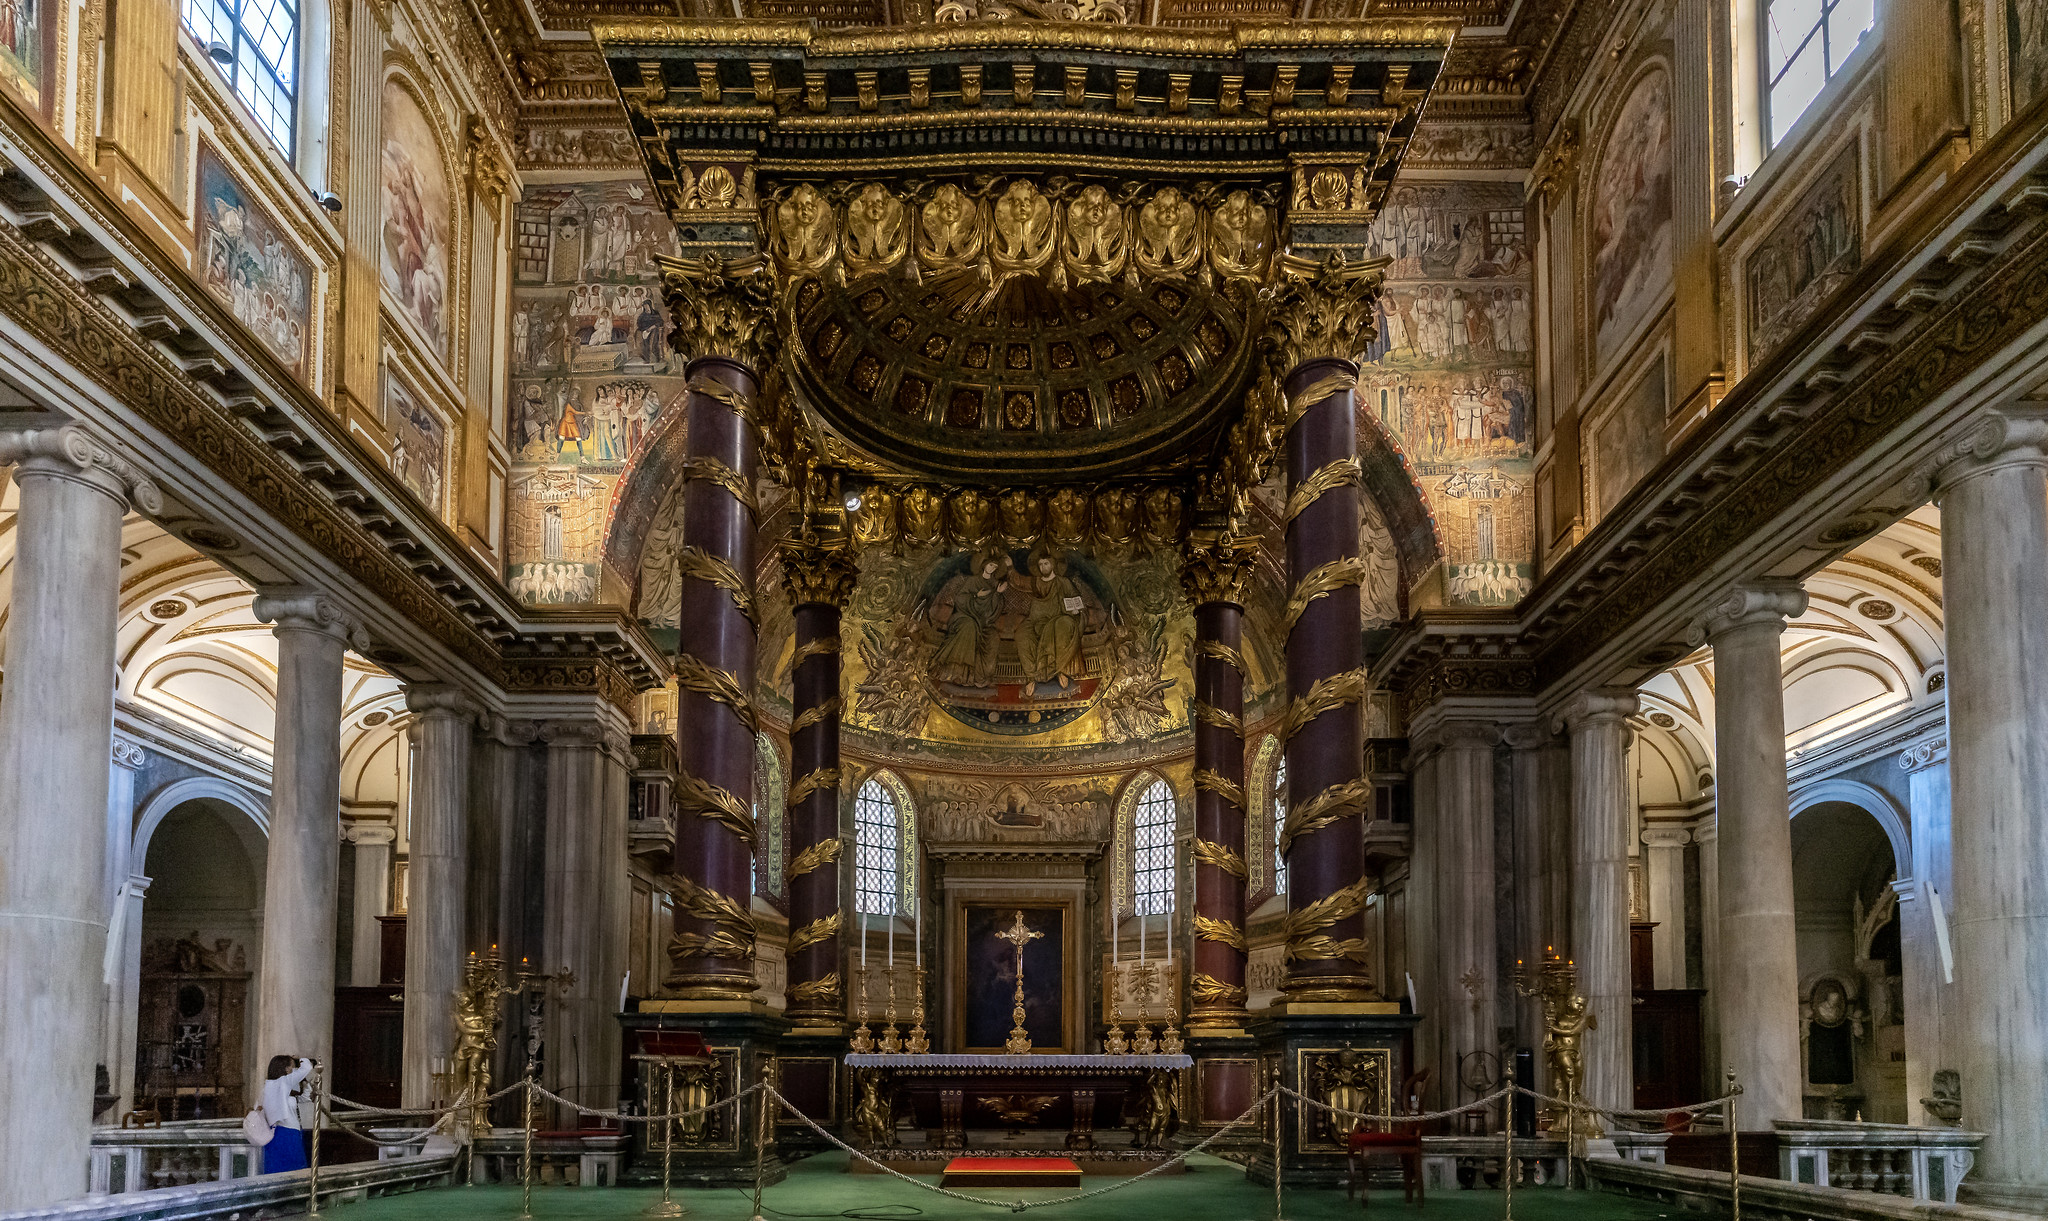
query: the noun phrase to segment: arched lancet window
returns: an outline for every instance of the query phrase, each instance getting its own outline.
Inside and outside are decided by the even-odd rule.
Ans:
[[[856,793],[854,804],[855,843],[854,872],[856,911],[861,914],[895,916],[909,912],[907,897],[914,891],[915,833],[914,814],[907,789],[891,774],[879,773],[865,781]]]
[[[1285,808],[1284,778],[1279,772],[1284,762],[1279,738],[1268,733],[1260,739],[1248,765],[1248,802],[1245,843],[1248,870],[1247,889],[1249,896],[1264,896],[1284,891],[1284,882],[1279,879],[1278,835]],[[1256,815],[1258,810],[1269,810],[1271,815],[1262,826]]]
[[[1270,804],[1271,810],[1274,880],[1273,890],[1275,894],[1285,894],[1288,886],[1287,868],[1281,846],[1281,839],[1287,815],[1287,765],[1284,756],[1278,760],[1275,770]]]
[[[267,133],[291,159],[296,157],[296,106],[300,16],[297,0],[182,0],[183,23],[213,58],[216,66]]]
[[[1781,141],[1874,25],[1875,0],[1767,0],[1762,9],[1765,130],[1767,148]]]
[[[750,893],[779,897],[783,892],[784,864],[785,786],[781,756],[766,733],[758,735],[753,788],[753,809],[756,832],[756,854],[751,863]]]
[[[1173,912],[1177,877],[1176,844],[1176,804],[1171,786],[1163,779],[1154,781],[1141,792],[1133,812],[1131,832],[1134,911],[1139,915],[1167,914]]]

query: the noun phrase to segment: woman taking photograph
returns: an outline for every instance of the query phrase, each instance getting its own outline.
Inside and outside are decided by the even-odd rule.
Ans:
[[[306,1058],[296,1059],[287,1055],[276,1055],[270,1060],[266,1080],[262,1086],[260,1108],[265,1118],[273,1127],[272,1138],[263,1148],[264,1173],[277,1173],[308,1168],[308,1150],[300,1112],[298,1095],[302,1084],[313,1071],[314,1063]]]

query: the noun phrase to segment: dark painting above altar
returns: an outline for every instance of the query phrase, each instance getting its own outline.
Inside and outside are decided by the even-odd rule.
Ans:
[[[959,959],[963,998],[961,1048],[967,1052],[1001,1052],[1013,1026],[1019,952],[1012,933],[1020,911],[1026,935],[1022,950],[1024,1025],[1036,1052],[1062,1052],[1080,1050],[1066,1045],[1067,1013],[1068,906],[966,903],[960,909],[963,936]]]

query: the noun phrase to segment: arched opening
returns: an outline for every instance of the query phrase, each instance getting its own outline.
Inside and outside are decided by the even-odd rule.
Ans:
[[[135,1107],[172,1119],[232,1117],[247,1110],[255,1081],[252,982],[260,961],[267,842],[248,812],[219,797],[193,797],[173,805],[152,828],[144,821],[144,873],[151,881],[142,905],[134,1089]]]
[[[1807,1118],[1907,1123],[1904,994],[1898,902],[1892,886],[1898,875],[1893,840],[1878,817],[1857,803],[1826,799],[1798,811],[1792,825],[1796,938],[1804,1077],[1804,1108]]]

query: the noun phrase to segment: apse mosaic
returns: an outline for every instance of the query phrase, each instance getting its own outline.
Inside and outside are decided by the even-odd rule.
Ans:
[[[1434,517],[1446,551],[1445,594],[1453,604],[1510,606],[1526,593],[1534,578],[1532,478],[1533,290],[1521,188],[1507,183],[1426,180],[1396,188],[1374,226],[1374,254],[1389,259],[1386,287],[1377,311],[1378,334],[1360,378],[1360,407],[1397,441]],[[1390,571],[1363,590],[1367,626],[1381,626],[1399,617],[1389,591]],[[1375,543],[1387,530],[1366,522],[1365,555],[1386,551],[1381,569],[1391,567],[1391,545]]]
[[[528,189],[517,210],[507,445],[513,456],[508,555],[514,590],[528,605],[588,602],[599,598],[602,544],[618,479],[643,450],[663,413],[678,409],[684,392],[683,361],[668,348],[669,318],[661,300],[656,256],[676,252],[674,227],[639,179],[538,186]]]

